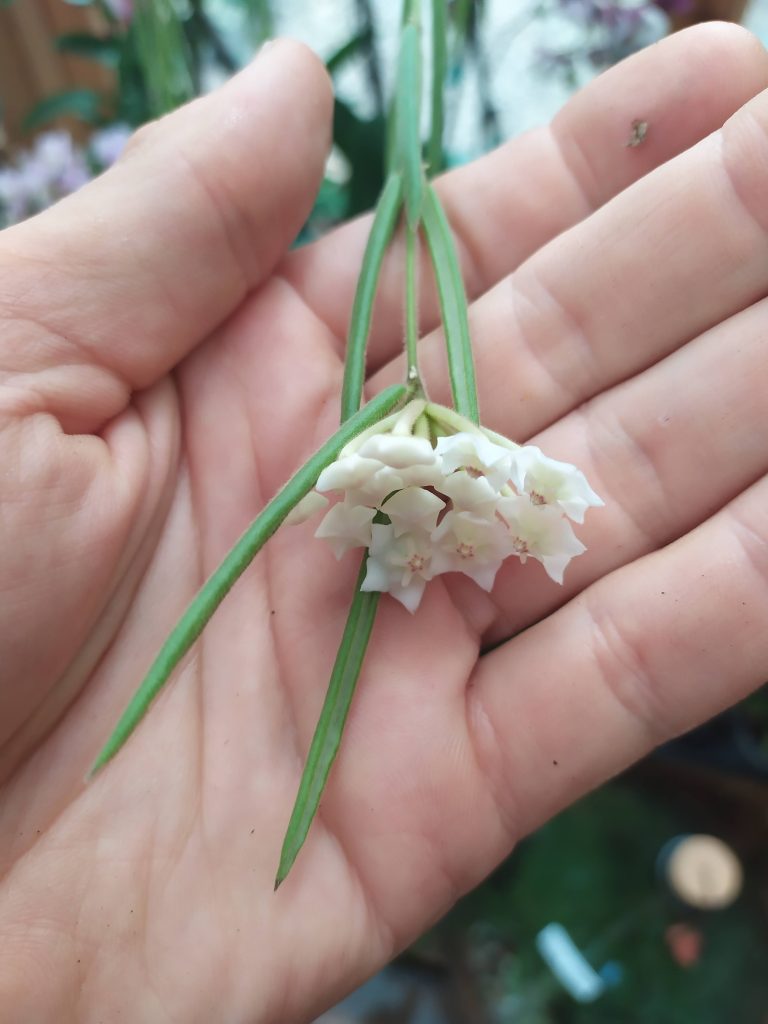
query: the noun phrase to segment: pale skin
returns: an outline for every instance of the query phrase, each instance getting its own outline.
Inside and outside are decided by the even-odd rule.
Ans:
[[[288,257],[285,252],[311,206],[330,139],[330,90],[320,63],[296,43],[274,45],[229,86],[143,132],[114,170],[47,214],[0,235],[0,1018],[34,1022],[288,1022],[308,1020],[383,964],[493,868],[523,834],[663,741],[740,699],[768,678],[768,404],[768,215],[768,58],[751,36],[715,24],[672,38],[610,71],[567,106],[551,125],[446,178],[439,186],[459,236],[468,287],[483,419],[491,428],[580,466],[606,503],[579,531],[589,550],[571,564],[561,589],[536,564],[506,568],[490,598],[468,581],[430,584],[416,617],[385,597],[338,761],[309,841],[279,893],[271,892],[279,849],[347,610],[358,560],[353,553],[338,566],[310,524],[283,530],[239,582],[172,683],[117,759],[86,787],[83,776],[161,642],[192,594],[264,502],[336,424],[345,326],[367,226],[362,221]],[[397,251],[388,262],[372,340],[370,393],[402,375],[402,294]],[[422,368],[433,398],[448,401],[434,297],[424,294]],[[642,145],[626,146],[637,118],[649,124]]]

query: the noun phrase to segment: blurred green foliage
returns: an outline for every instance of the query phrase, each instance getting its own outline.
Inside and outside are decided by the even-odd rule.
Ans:
[[[760,906],[759,889],[766,882],[747,872],[747,888],[735,906],[723,911],[698,913],[677,903],[658,876],[657,859],[664,844],[676,834],[706,830],[700,811],[678,799],[618,781],[584,799],[525,840],[499,872],[457,906],[438,928],[437,938],[461,936],[465,955],[498,1024],[703,1024],[763,1024],[768,1007],[766,922]],[[551,921],[562,924],[597,971],[608,962],[618,965],[620,980],[594,1003],[581,1005],[570,998],[550,973],[534,946],[536,934]],[[702,951],[697,962],[685,968],[676,962],[664,937],[668,927],[682,921],[701,931]]]
[[[65,114],[98,128],[116,121],[136,127],[177,107],[204,91],[208,84],[235,71],[241,62],[215,16],[221,4],[204,0],[66,0],[99,10],[103,26],[97,33],[78,32],[59,36],[51,42],[57,50],[101,63],[115,72],[115,88],[106,96],[86,89],[70,90],[46,98],[28,113],[25,127],[31,131],[46,127]],[[385,95],[372,0],[355,0],[349,38],[326,62],[332,77],[341,74],[352,63],[362,68],[372,111],[363,118],[349,103],[337,98],[334,111],[334,141],[345,162],[346,175],[324,181],[313,218],[320,227],[371,208],[380,192],[385,170],[388,99]],[[441,0],[439,11],[448,10],[449,52],[439,55],[440,65],[455,80],[464,61],[481,60],[479,47],[473,47],[485,9],[485,0],[458,0],[445,6]],[[237,9],[252,50],[275,32],[277,7],[273,0],[229,0],[229,7]],[[429,140],[429,160],[434,167],[445,163],[440,138]]]

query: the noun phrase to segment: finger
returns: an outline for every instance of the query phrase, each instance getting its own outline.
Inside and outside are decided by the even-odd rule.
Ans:
[[[594,395],[657,361],[689,339],[759,299],[767,289],[768,223],[763,208],[768,137],[768,92],[762,93],[743,108],[716,133],[630,187],[593,216],[554,240],[473,305],[471,316],[483,421],[516,440],[527,438]],[[422,342],[420,357],[429,391],[439,401],[450,401],[441,335],[436,331]],[[372,383],[375,389],[404,374],[399,359],[377,374]]]
[[[510,559],[499,574],[492,594],[497,614],[485,642],[496,643],[539,621],[585,587],[622,565],[666,545],[700,523],[768,472],[768,415],[763,386],[768,377],[768,350],[765,345],[768,299],[709,332],[640,375],[602,395],[534,438],[542,450],[580,466],[606,503],[604,508],[591,512],[577,531],[589,550],[570,564],[562,587],[553,583],[539,566]]]
[[[768,57],[757,39],[734,25],[710,24],[681,32],[629,58],[594,81],[568,102],[549,127],[530,132],[469,166],[446,175],[437,185],[459,240],[462,265],[470,297],[476,297],[507,274],[544,243],[577,222],[641,176],[691,146],[716,129],[744,103],[768,84]],[[289,257],[282,270],[339,338],[344,338],[357,274],[371,219],[364,217]],[[403,296],[401,247],[395,245],[385,262],[369,351],[369,366],[374,370],[402,348]],[[422,332],[430,330],[440,322],[435,294],[426,289],[420,308]],[[637,147],[627,146],[634,119],[648,122],[647,138]],[[723,71],[716,81],[712,74],[713,62]]]
[[[46,213],[0,235],[0,368],[5,373],[4,410],[26,413],[42,407],[68,419],[71,428],[85,429],[90,421],[101,422],[121,409],[130,390],[146,387],[174,365],[229,314],[270,271],[290,243],[310,210],[329,143],[330,89],[322,64],[302,45],[285,40],[269,45],[247,69],[218,90],[142,130],[119,164],[90,185]]]
[[[672,737],[690,729],[748,694],[768,678],[768,635],[764,627],[768,610],[768,479],[762,480],[707,522],[666,549],[647,556],[600,581],[557,613],[480,660],[469,694],[469,714],[479,758],[494,789],[498,808],[506,825],[518,834],[526,833],[568,803]],[[498,816],[485,824],[498,837]]]

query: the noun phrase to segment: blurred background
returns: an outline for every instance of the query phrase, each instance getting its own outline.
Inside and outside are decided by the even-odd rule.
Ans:
[[[768,1024],[768,688],[743,704],[665,749],[562,814],[519,846],[505,864],[399,960],[320,1020],[329,1024]],[[382,183],[385,135],[400,12],[395,0],[0,0],[0,227],[22,220],[75,190],[116,160],[134,128],[213,87],[242,65],[266,38],[282,33],[306,40],[325,59],[336,85],[334,145],[314,209],[297,244],[372,206]],[[717,17],[742,22],[768,43],[768,0],[450,0],[449,56],[443,166],[455,166],[548,119],[580,84],[635,50],[688,24]]]

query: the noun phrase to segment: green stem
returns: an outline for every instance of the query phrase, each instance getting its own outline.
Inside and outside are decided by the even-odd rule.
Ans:
[[[432,437],[432,433],[430,427],[430,421],[428,417],[425,413],[421,414],[414,424],[413,433],[414,436],[426,439],[431,441]]]
[[[408,225],[406,229],[405,304],[405,330],[407,369],[407,378],[409,385],[421,389],[418,361],[418,266],[417,262],[418,248],[418,229]]]
[[[424,178],[423,173],[420,127],[421,117],[421,32],[417,24],[412,19],[402,28],[398,61],[395,112],[395,132],[397,151],[397,166],[403,173],[405,209],[407,221],[411,227],[416,227],[420,221]]]
[[[482,436],[486,436],[485,430],[450,408],[432,403],[428,403],[425,410],[427,417],[440,426],[457,433],[467,432]]]
[[[91,776],[113,758],[134,731],[178,663],[189,650],[224,598],[264,544],[274,533],[289,513],[314,486],[322,470],[333,461],[347,442],[358,433],[393,410],[407,394],[407,387],[397,384],[383,391],[359,412],[350,418],[292,478],[255,519],[195,597],[159,652],[147,675],[121,717],[90,771]]]
[[[434,176],[442,169],[443,161],[444,103],[444,88],[448,55],[447,48],[446,0],[432,0],[432,70],[431,93],[431,129],[427,149],[427,162],[430,176]]]
[[[401,19],[401,31],[409,22],[420,27],[421,19],[421,14],[420,10],[421,0],[404,0],[402,8]]]

